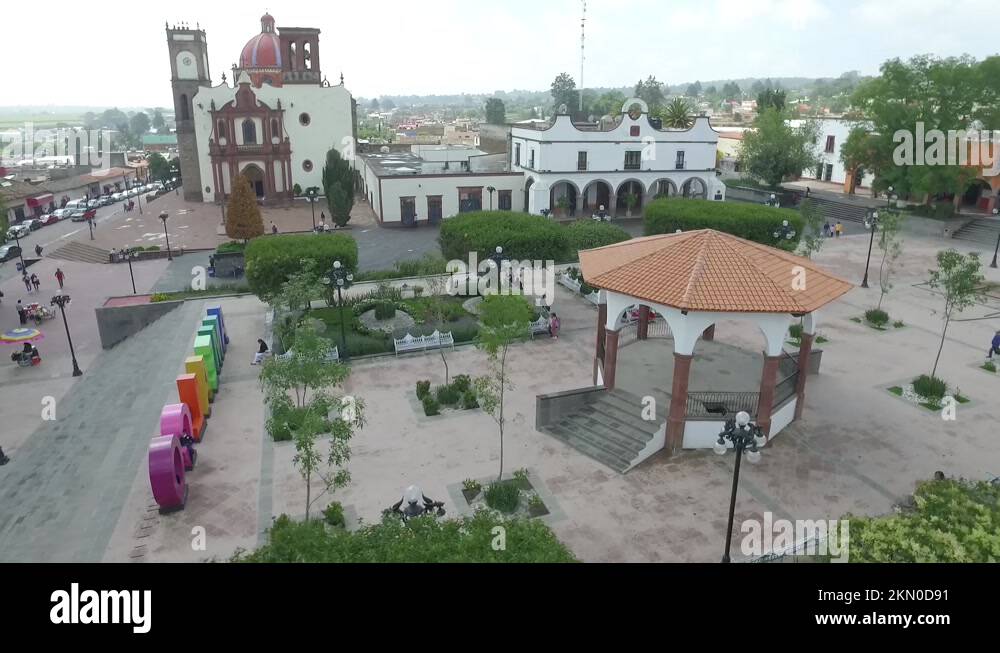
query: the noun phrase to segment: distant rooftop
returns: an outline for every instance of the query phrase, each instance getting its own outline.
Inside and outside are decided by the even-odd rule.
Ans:
[[[506,155],[490,155],[476,148],[467,146],[431,145],[415,145],[414,148],[420,153],[399,151],[383,153],[368,153],[359,155],[373,172],[380,177],[431,174],[453,174],[457,175],[481,172],[507,172]]]

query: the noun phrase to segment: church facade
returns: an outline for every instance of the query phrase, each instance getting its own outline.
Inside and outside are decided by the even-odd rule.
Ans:
[[[223,74],[221,84],[212,86],[208,65],[207,42],[204,30],[182,26],[167,26],[178,141],[185,198],[192,201],[221,202],[231,193],[234,177],[243,174],[260,200],[268,205],[291,201],[296,184],[302,189],[322,185],[322,172],[328,150],[336,147],[348,161],[354,161],[356,104],[341,77],[339,85],[331,85],[321,73],[318,28],[278,28],[273,17],[266,13],[261,19],[261,31],[247,42],[231,72],[232,86]]]

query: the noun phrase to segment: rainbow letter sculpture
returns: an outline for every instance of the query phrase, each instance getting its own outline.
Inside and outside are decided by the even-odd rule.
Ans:
[[[193,446],[194,441],[192,429],[192,413],[186,403],[165,405],[161,411],[160,426],[160,436],[174,435],[179,439],[184,466],[186,471],[191,471],[194,467],[197,458],[197,454]]]
[[[177,376],[176,381],[180,402],[188,412],[190,435],[194,442],[201,442],[206,426],[205,420],[199,406],[197,378],[193,373]]]
[[[211,416],[210,393],[205,366],[202,356],[192,356],[185,359],[185,369],[187,373],[195,376],[197,381],[198,407],[202,415],[206,418]],[[196,433],[196,440],[200,440]]]
[[[194,340],[194,354],[202,356],[205,364],[210,388],[214,393],[218,391],[219,384],[217,368],[215,364],[215,355],[213,349],[212,337],[206,335],[204,336],[200,335]]]
[[[220,334],[222,335],[223,347],[224,351],[228,348],[229,340],[221,307],[217,306],[207,308],[206,313],[211,316],[215,316],[218,318],[218,322],[220,329]]]
[[[155,501],[160,507],[161,513],[182,509],[186,503],[188,490],[185,478],[185,472],[181,448],[179,440],[175,435],[155,437],[150,442],[148,454],[148,462],[150,483]]]
[[[212,327],[216,347],[220,360],[220,365],[224,365],[226,349],[222,333],[220,324],[217,317],[211,315],[203,318],[202,327]]]

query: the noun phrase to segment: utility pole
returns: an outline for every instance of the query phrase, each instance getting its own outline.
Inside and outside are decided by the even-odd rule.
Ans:
[[[585,51],[585,35],[586,13],[586,0],[582,0],[581,35],[581,62],[580,79],[579,102],[579,111],[582,116],[584,107],[583,91],[584,93],[584,73]]]

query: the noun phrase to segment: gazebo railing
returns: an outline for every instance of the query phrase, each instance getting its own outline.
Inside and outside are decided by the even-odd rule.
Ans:
[[[689,392],[687,397],[686,414],[686,419],[728,419],[734,417],[738,412],[745,411],[755,418],[758,414],[759,392]]]
[[[638,341],[638,323],[632,323],[621,327],[618,332],[619,333],[618,346],[620,348]]]
[[[774,400],[772,408],[776,409],[796,395],[796,390],[800,372],[798,371],[782,379],[776,384],[775,389]]]
[[[661,319],[650,320],[647,326],[647,339],[662,339],[671,338],[671,334],[669,326],[665,320]],[[618,331],[619,335],[618,343],[619,349],[628,345],[638,342],[638,322],[634,321],[620,327]]]

